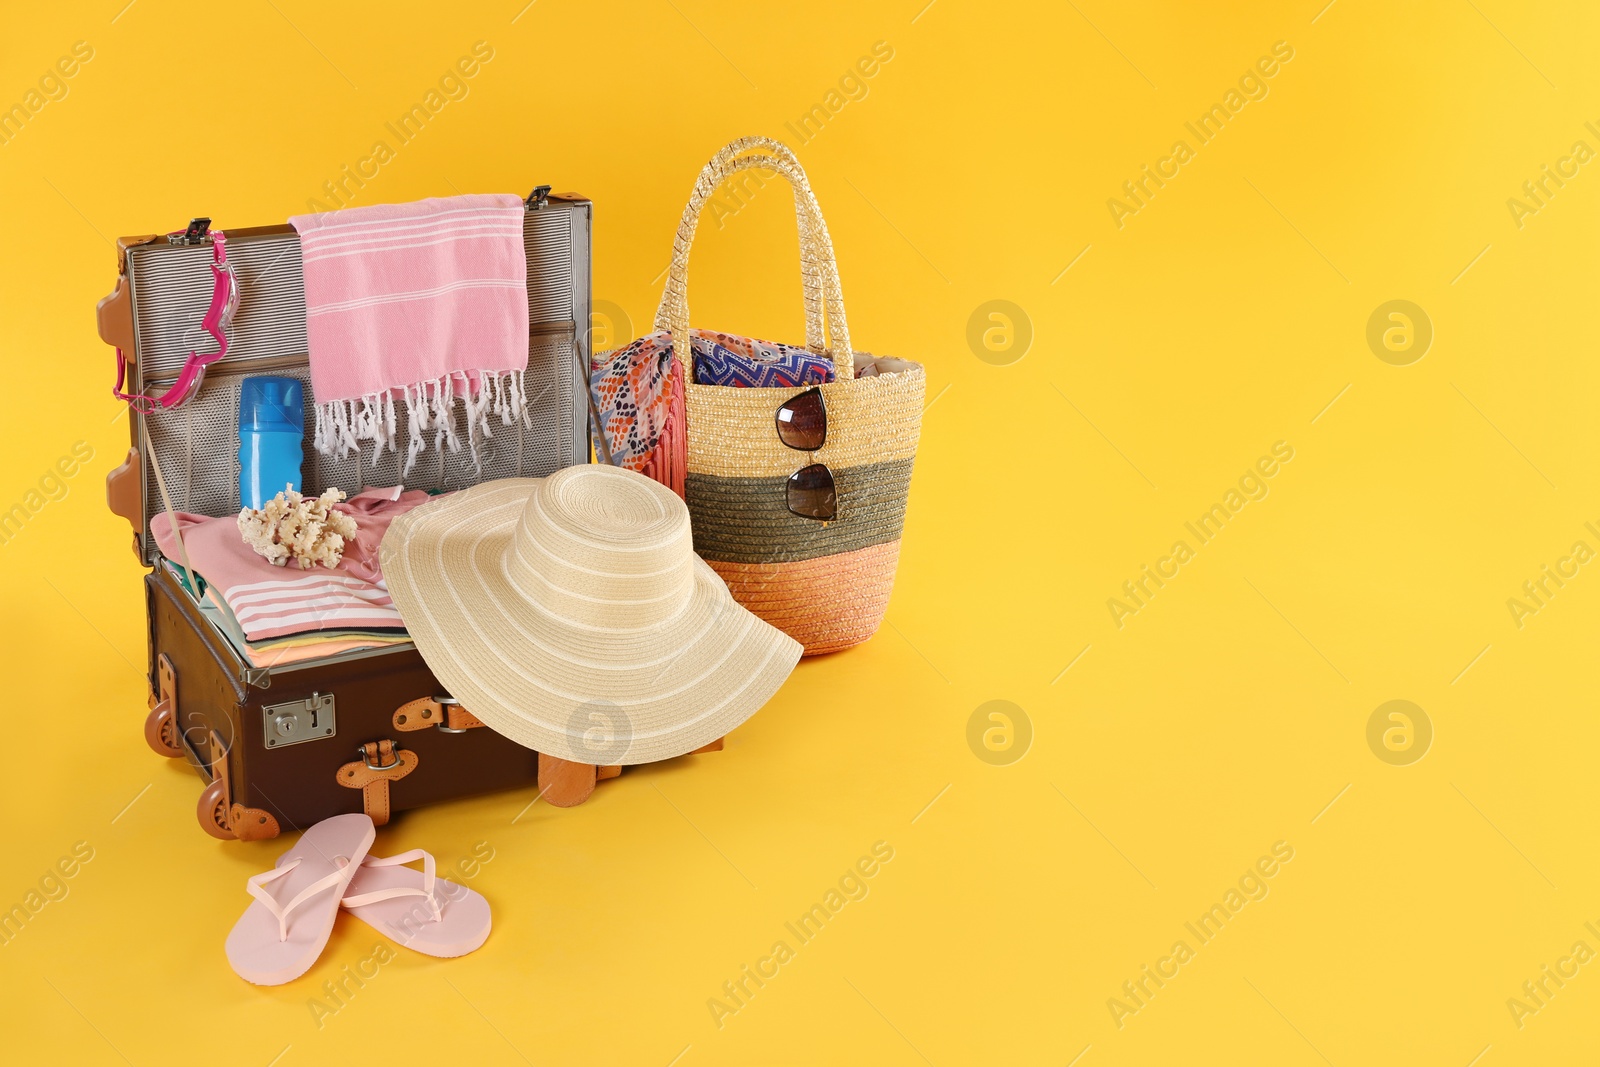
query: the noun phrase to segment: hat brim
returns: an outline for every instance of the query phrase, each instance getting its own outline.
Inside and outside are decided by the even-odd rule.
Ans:
[[[783,683],[801,656],[801,645],[734,602],[721,578],[697,556],[693,561],[693,586],[684,609],[664,623],[624,629],[586,627],[555,617],[512,585],[506,569],[506,552],[528,498],[544,479],[503,479],[466,489],[424,504],[393,521],[380,547],[380,562],[389,592],[425,662],[454,698],[492,729],[526,747],[575,762],[602,765],[645,763],[681,755],[718,739],[755,713]]]

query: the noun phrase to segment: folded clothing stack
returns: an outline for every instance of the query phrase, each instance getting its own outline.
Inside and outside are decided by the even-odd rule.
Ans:
[[[254,667],[270,668],[317,659],[348,652],[411,645],[410,635],[403,629],[364,629],[322,630],[251,642],[232,611],[214,589],[209,588],[197,570],[196,579],[200,586],[196,601],[201,613],[230,642],[241,657]],[[182,566],[169,558],[160,562],[181,586],[188,587]]]
[[[392,520],[431,498],[427,492],[396,487],[366,490],[334,507],[355,519],[358,532],[347,540],[338,566],[305,570],[275,566],[246,546],[234,516],[216,518],[180,512],[176,514],[182,549],[165,512],[152,518],[151,531],[173,571],[181,578],[186,557],[205,589],[195,591],[204,611],[255,666],[275,666],[365,648],[381,647],[410,641],[399,614],[388,594],[378,563],[377,548]]]

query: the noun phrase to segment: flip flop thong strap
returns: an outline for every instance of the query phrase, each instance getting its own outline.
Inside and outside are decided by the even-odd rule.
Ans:
[[[439,921],[442,915],[439,903],[434,893],[436,864],[434,857],[425,850],[419,848],[385,858],[366,857],[361,864],[366,867],[399,866],[421,861],[423,865],[424,884],[422,889],[411,887],[397,887],[344,896],[341,902],[344,907],[357,907],[389,899],[410,896],[420,896],[426,898],[432,910],[432,921]]]
[[[247,880],[247,892],[265,906],[278,920],[280,931],[280,941],[287,941],[287,926],[290,913],[316,895],[338,885],[345,878],[342,867],[308,886],[285,905],[281,904],[267,892],[265,886],[297,868],[303,860],[297,857],[293,862],[281,867],[253,876]]]

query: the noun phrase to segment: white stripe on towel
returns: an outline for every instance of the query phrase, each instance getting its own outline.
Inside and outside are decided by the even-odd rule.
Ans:
[[[340,313],[370,307],[413,300],[432,299],[455,292],[474,289],[501,288],[515,289],[520,287],[517,282],[500,279],[465,279],[428,289],[383,294],[320,305],[316,310],[307,312],[309,316]]]
[[[379,231],[427,227],[441,220],[465,215],[490,221],[510,222],[514,218],[520,228],[525,212],[520,208],[459,208],[420,217],[355,221],[346,221],[330,217],[326,223],[300,235],[303,245],[307,240],[318,242],[335,235],[355,234],[361,231]]]

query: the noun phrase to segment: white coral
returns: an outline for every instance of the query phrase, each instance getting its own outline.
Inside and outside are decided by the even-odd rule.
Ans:
[[[246,545],[275,566],[284,566],[292,556],[303,571],[321,563],[326,568],[336,567],[341,559],[346,541],[357,533],[357,524],[350,515],[334,509],[333,505],[345,499],[345,493],[335,488],[327,489],[320,498],[305,499],[299,492],[287,488],[259,509],[243,508],[236,522]]]

